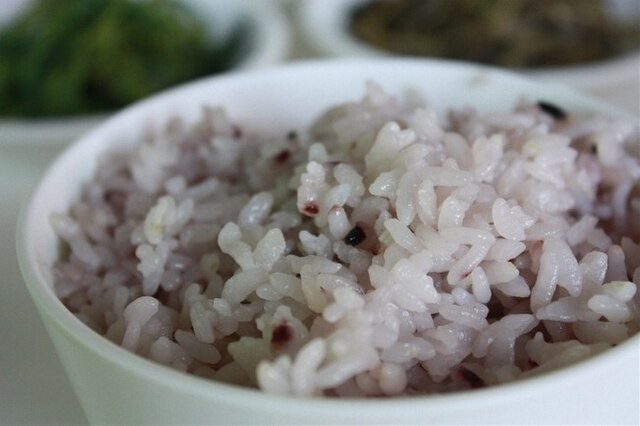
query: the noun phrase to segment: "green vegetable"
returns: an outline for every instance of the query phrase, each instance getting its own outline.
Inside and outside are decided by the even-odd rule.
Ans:
[[[228,39],[213,43],[205,25],[178,3],[170,0],[38,0],[27,13],[0,32],[0,116],[62,116],[113,110],[168,87],[191,79],[225,70],[232,66],[238,50],[243,41],[244,28],[237,26]]]

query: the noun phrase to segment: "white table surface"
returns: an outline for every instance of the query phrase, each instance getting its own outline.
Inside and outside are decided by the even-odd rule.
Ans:
[[[0,260],[0,425],[65,425],[86,424],[87,420],[78,402],[22,279],[16,259],[15,240],[16,221],[20,208],[39,176],[61,146],[4,145],[0,138],[0,242],[2,249]]]

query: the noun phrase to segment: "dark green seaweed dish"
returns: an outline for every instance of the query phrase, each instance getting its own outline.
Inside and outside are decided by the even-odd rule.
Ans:
[[[133,1],[127,0],[38,0],[31,8],[0,32],[0,115],[29,117],[62,116],[102,112],[113,110],[160,90],[187,80],[226,70],[232,66],[246,33],[242,25],[237,26],[228,38],[213,41],[206,25],[179,3],[168,0]]]
[[[351,15],[350,30],[356,37],[375,47],[399,54],[459,59],[514,68],[533,68],[574,65],[601,60],[640,48],[640,20],[637,14],[626,22],[614,19],[608,14],[605,2],[598,0],[405,0],[387,1],[373,0],[358,6]],[[629,3],[622,6],[640,7],[638,0],[615,0]]]

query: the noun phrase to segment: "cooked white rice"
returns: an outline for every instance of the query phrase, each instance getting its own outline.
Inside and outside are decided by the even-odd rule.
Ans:
[[[628,123],[597,118],[564,117],[548,105],[523,100],[512,112],[482,116],[470,108],[439,115],[427,106],[418,108],[370,83],[363,100],[330,108],[307,132],[299,129],[268,136],[251,134],[251,122],[239,128],[220,108],[205,107],[197,124],[174,120],[131,152],[108,153],[70,211],[52,215],[51,225],[70,250],[55,266],[56,293],[81,321],[120,346],[163,364],[204,377],[290,395],[375,396],[444,392],[487,386],[567,365],[624,341],[640,329],[640,220],[640,167],[637,129]]]

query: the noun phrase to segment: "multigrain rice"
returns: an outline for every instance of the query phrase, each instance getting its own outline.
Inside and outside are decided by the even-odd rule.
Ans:
[[[376,396],[444,392],[488,386],[571,364],[624,341],[640,329],[640,221],[640,169],[637,128],[622,121],[599,118],[581,119],[553,104],[563,115],[547,113],[551,104],[523,100],[509,112],[481,115],[469,108],[442,113],[389,95],[371,83],[361,100],[330,108],[307,131],[284,129],[281,135],[252,135],[251,123],[237,124],[220,108],[204,107],[199,121],[188,124],[176,118],[129,152],[112,152],[102,158],[97,171],[69,212],[54,213],[50,223],[69,249],[54,268],[56,292],[70,310],[89,327],[132,352],[180,370],[216,380],[261,388],[268,392],[293,395]]]

